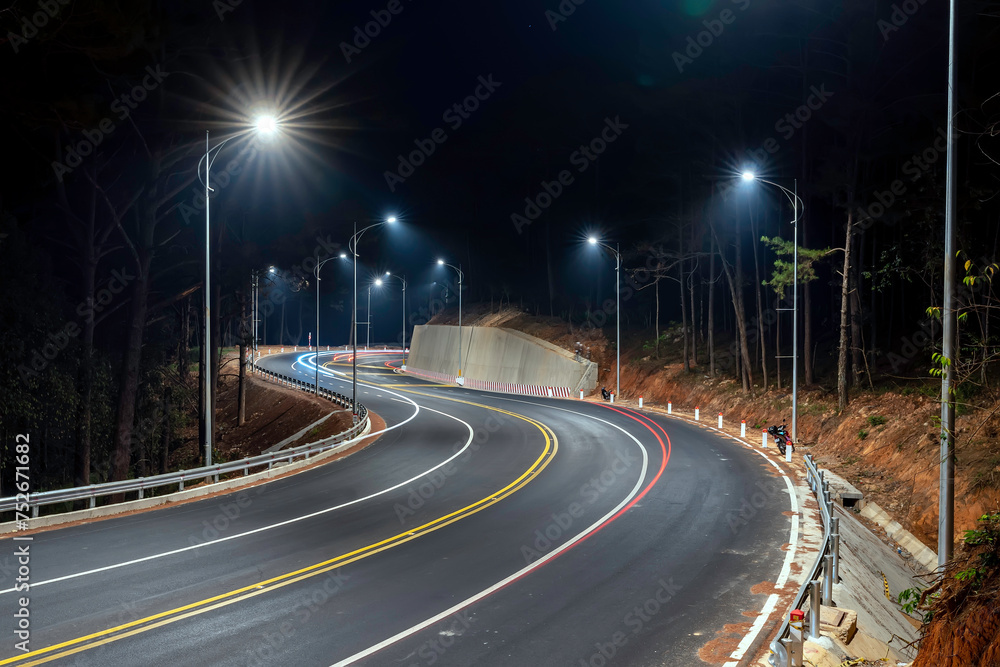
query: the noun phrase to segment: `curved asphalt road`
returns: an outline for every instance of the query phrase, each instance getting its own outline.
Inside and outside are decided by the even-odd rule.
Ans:
[[[491,394],[401,376],[386,367],[387,355],[359,356],[359,400],[383,417],[390,429],[376,443],[345,459],[228,496],[36,534],[31,544],[31,655],[16,650],[12,633],[0,647],[0,664],[161,665],[698,665],[699,650],[727,624],[750,624],[745,612],[759,612],[767,597],[750,593],[751,586],[786,574],[790,503],[783,478],[756,452],[689,423],[586,402]],[[322,354],[324,385],[350,395],[350,365],[342,353]],[[271,369],[312,379],[311,354],[269,356],[262,364]],[[9,577],[0,585],[0,612],[11,627],[18,596]]]

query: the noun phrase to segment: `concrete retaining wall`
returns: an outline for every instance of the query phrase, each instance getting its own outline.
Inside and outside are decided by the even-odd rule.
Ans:
[[[582,389],[589,393],[597,386],[597,368],[595,363],[585,360],[577,361],[574,354],[545,341],[512,329],[492,327],[462,327],[462,376],[481,381],[559,387],[567,387],[575,393]],[[453,376],[458,374],[459,338],[459,327],[447,325],[420,325],[415,327],[407,367]]]

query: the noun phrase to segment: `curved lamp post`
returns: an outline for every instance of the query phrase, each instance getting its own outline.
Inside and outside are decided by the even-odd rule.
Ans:
[[[616,259],[616,366],[616,391],[615,396],[620,399],[620,279],[621,255],[618,246],[614,248],[591,235],[588,239],[589,244],[602,247],[613,253]]]
[[[330,257],[318,263],[314,270],[316,281],[316,338],[317,348],[315,360],[315,395],[319,396],[319,364],[320,318],[320,270],[324,264],[334,259],[342,259],[347,256],[342,252],[338,257]]]
[[[793,226],[793,308],[793,343],[792,414],[791,435],[793,443],[797,441],[797,401],[798,379],[798,311],[797,291],[798,285],[798,232],[800,215],[804,208],[804,203],[797,193],[797,179],[793,180],[793,191],[774,182],[757,177],[753,172],[747,171],[742,174],[743,181],[758,181],[778,188],[792,204],[794,213]]]
[[[204,308],[203,312],[204,326],[202,345],[204,370],[203,404],[204,437],[203,446],[206,467],[212,463],[212,427],[210,331],[211,327],[210,308],[211,300],[210,277],[210,193],[214,191],[210,185],[210,169],[222,148],[232,139],[245,133],[240,133],[222,141],[214,147],[210,147],[210,132],[206,130],[205,144],[206,148],[204,156],[199,160],[196,170],[197,176],[205,187],[205,268],[204,291]],[[260,116],[254,121],[255,130],[258,135],[272,135],[278,131],[278,121],[273,116]],[[206,164],[204,178],[202,179],[202,163]]]
[[[406,349],[406,315],[405,300],[407,283],[406,282],[405,276],[392,274],[390,271],[386,271],[383,277],[387,279],[391,277],[397,278],[402,283],[402,336],[403,362],[403,368],[405,371]]]
[[[462,337],[462,286],[464,278],[464,274],[460,268],[451,264],[446,263],[442,258],[437,260],[438,265],[450,267],[456,271],[458,276],[459,312],[459,353],[458,374],[456,380],[456,384],[464,385],[464,379],[462,376],[462,346],[463,342]]]
[[[366,323],[367,327],[366,340],[366,351],[370,348],[371,311],[371,295],[373,286],[381,287],[383,283],[382,278],[377,278],[368,285],[368,298],[367,319]]]
[[[352,362],[352,413],[356,420],[357,414],[357,304],[357,260],[359,256],[357,252],[357,245],[361,237],[367,230],[387,224],[395,223],[397,219],[392,216],[385,220],[368,226],[359,231],[355,221],[354,232],[349,243],[349,248],[354,264],[354,284],[352,304],[353,311],[352,318],[353,323],[352,340],[353,345]]]

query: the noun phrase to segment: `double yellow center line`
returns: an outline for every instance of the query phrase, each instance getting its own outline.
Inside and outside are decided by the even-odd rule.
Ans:
[[[493,407],[452,398],[444,399],[501,413],[530,423],[541,431],[545,443],[542,452],[520,476],[499,490],[467,506],[410,530],[324,561],[253,584],[166,611],[17,656],[0,660],[0,665],[18,664],[22,667],[42,664],[132,636],[197,615],[230,605],[327,572],[397,546],[432,532],[479,512],[511,495],[526,485],[552,461],[558,449],[558,441],[550,428],[539,422],[522,415]]]

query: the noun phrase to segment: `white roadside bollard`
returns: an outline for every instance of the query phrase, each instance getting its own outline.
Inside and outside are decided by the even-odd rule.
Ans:
[[[294,346],[294,352],[297,352],[298,351],[297,346],[298,345]]]
[[[582,390],[580,390],[580,400],[583,400],[584,398],[584,391]]]
[[[791,464],[792,458],[792,444],[787,444],[785,451],[785,461]]]
[[[768,435],[766,429],[761,431],[762,437],[761,446],[763,449],[767,449],[768,439]]]
[[[615,395],[616,394],[612,393],[610,395],[610,403],[614,403],[615,401]]]
[[[672,404],[669,400],[667,405],[668,409],[668,414],[672,414]]]
[[[741,420],[741,437],[744,438],[746,437],[746,422],[745,420]]]
[[[695,421],[699,421],[700,419],[700,411],[698,407],[696,406],[694,411],[695,417],[694,416]]]
[[[643,406],[643,398],[641,395],[638,400],[638,407],[641,409]]]
[[[723,414],[720,412],[718,416],[718,428],[722,430],[723,422]]]

